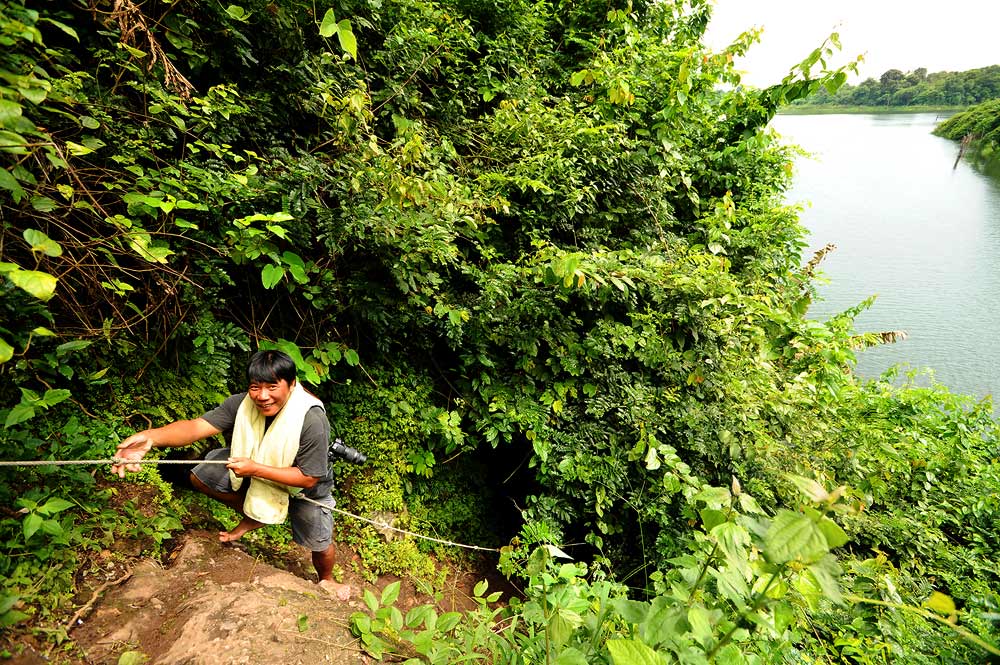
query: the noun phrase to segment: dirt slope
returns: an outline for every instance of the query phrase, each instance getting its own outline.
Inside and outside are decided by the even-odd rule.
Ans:
[[[350,614],[363,608],[357,588],[354,597],[346,603],[339,601],[311,582],[258,561],[236,547],[220,545],[214,532],[189,531],[168,567],[147,560],[137,564],[129,581],[108,591],[83,623],[75,627],[72,636],[82,651],[81,662],[116,665],[127,651],[142,653],[125,657],[125,661],[175,665],[272,663],[284,665],[326,663],[368,663],[348,629]]]

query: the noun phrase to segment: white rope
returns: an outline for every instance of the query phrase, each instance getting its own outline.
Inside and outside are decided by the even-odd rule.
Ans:
[[[228,460],[188,460],[166,459],[147,459],[133,460],[121,458],[112,458],[108,459],[74,460],[45,460],[23,461],[0,461],[0,467],[5,466],[54,466],[77,465],[94,465],[109,464],[113,465],[134,464],[188,464],[193,465],[205,463],[210,464],[229,464]]]
[[[134,464],[185,464],[189,465],[206,464],[229,464],[229,460],[187,460],[165,459],[149,459],[131,460],[120,458],[76,460],[68,460],[0,461],[0,466],[37,466],[94,465],[109,464],[113,465]],[[380,522],[354,514],[301,495],[293,495],[293,498],[302,500],[383,529],[387,529],[416,538],[422,539],[442,544],[480,551],[499,552],[499,549],[469,545],[427,536],[395,527],[384,522]]]
[[[293,495],[292,498],[299,499],[330,510],[339,514],[353,518],[380,528],[388,529],[405,535],[434,542],[473,550],[493,552],[498,552],[501,550],[494,548],[488,548],[477,546],[464,544],[432,537],[401,529],[384,522],[380,522],[351,513],[335,507],[331,506],[301,495]]]

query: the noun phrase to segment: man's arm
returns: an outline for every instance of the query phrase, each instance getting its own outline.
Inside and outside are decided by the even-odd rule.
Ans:
[[[180,447],[188,445],[196,441],[218,434],[220,430],[203,418],[177,421],[161,427],[142,431],[132,435],[121,442],[118,446],[116,452],[116,457],[129,460],[141,460],[151,448],[168,447]],[[136,464],[123,464],[112,466],[112,473],[116,473],[123,479],[126,471],[138,471],[141,467]]]
[[[227,468],[231,470],[239,477],[256,477],[292,487],[311,488],[318,482],[319,478],[314,477],[303,474],[297,466],[287,467],[274,467],[258,463],[248,458],[231,458]]]

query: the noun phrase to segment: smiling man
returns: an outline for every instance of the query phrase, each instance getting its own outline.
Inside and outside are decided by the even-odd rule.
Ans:
[[[330,429],[322,403],[297,383],[295,362],[284,352],[269,350],[256,353],[250,360],[247,371],[248,388],[246,392],[232,395],[216,408],[195,419],[178,421],[134,434],[118,444],[117,457],[124,460],[141,460],[151,448],[183,446],[222,433],[228,446],[207,453],[206,460],[227,460],[229,464],[199,464],[192,471],[190,479],[194,488],[239,512],[244,517],[234,529],[218,533],[221,542],[235,541],[249,531],[267,524],[281,523],[290,516],[293,541],[311,550],[320,585],[344,601],[350,597],[350,587],[332,581],[335,548],[332,538],[332,477],[328,460]],[[127,463],[111,467],[122,478],[127,471],[139,471],[140,465]],[[289,498],[300,493],[311,501]]]

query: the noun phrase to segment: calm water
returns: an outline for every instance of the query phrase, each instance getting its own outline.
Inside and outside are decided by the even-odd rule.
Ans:
[[[806,259],[828,242],[838,246],[820,266],[830,283],[819,288],[822,299],[810,311],[818,319],[855,305],[871,295],[878,295],[874,306],[855,320],[857,331],[906,330],[910,337],[903,342],[877,347],[859,354],[858,372],[865,376],[876,376],[893,364],[934,368],[936,378],[954,391],[979,397],[990,394],[1000,398],[1000,182],[981,174],[963,161],[953,170],[958,144],[929,134],[937,122],[934,114],[896,114],[888,115],[844,115],[778,116],[771,125],[785,137],[813,154],[813,159],[801,157],[789,201],[810,203],[800,218],[810,233]]]

